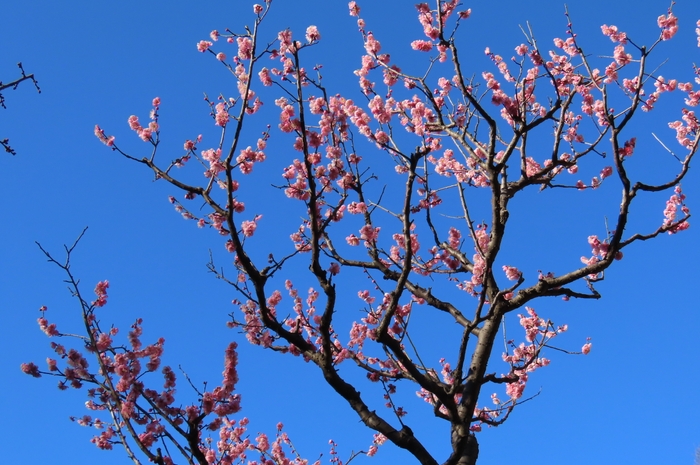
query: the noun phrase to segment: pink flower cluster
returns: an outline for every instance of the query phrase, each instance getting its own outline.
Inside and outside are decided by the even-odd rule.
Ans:
[[[662,29],[661,36],[662,40],[669,40],[677,33],[678,29],[678,18],[674,16],[672,12],[668,11],[668,15],[662,15],[658,17],[657,22],[658,26]]]
[[[106,279],[105,281],[98,282],[94,290],[95,294],[97,295],[97,299],[91,303],[96,307],[100,307],[104,306],[107,302],[107,290],[109,287],[109,283]]]
[[[480,148],[475,151],[475,156],[471,156],[466,160],[467,166],[466,166],[454,159],[454,151],[450,149],[445,150],[442,157],[437,159],[432,155],[428,155],[428,161],[436,165],[434,170],[439,174],[448,178],[454,175],[458,182],[466,182],[478,187],[489,187],[490,183],[482,167],[481,162],[486,156]]]
[[[319,41],[321,37],[317,27],[312,25],[312,26],[307,27],[305,36],[307,41],[307,42],[311,43]]]
[[[97,138],[103,143],[109,147],[113,147],[115,138],[114,136],[106,136],[104,132],[99,126],[100,125],[95,125],[94,133]]]
[[[696,142],[700,127],[700,123],[694,112],[683,108],[683,114],[682,121],[677,121],[668,123],[669,127],[676,131],[676,140],[684,147],[689,148],[693,146]],[[698,94],[700,98],[700,91]]]
[[[247,451],[259,452],[264,460],[274,460],[278,463],[292,463],[287,458],[287,450],[291,450],[296,462],[302,463],[286,434],[282,432],[282,424],[277,425],[277,438],[273,441],[260,432],[253,443],[246,432],[248,421],[245,417],[238,422],[229,418],[240,410],[240,396],[233,392],[238,381],[236,343],[230,343],[225,352],[223,378],[221,385],[201,393],[198,400],[187,406],[180,406],[176,401],[176,375],[170,367],[162,368],[163,388],[159,391],[147,387],[148,378],[146,374],[159,368],[164,341],[161,337],[155,344],[143,346],[140,339],[142,334],[141,319],[136,321],[128,335],[129,345],[113,344],[111,336],[118,334],[116,327],[103,334],[92,314],[94,307],[83,305],[83,317],[88,327],[89,336],[73,336],[89,342],[86,350],[94,355],[99,368],[91,372],[87,359],[76,349],[67,350],[59,344],[51,344],[55,351],[66,363],[64,368],[59,368],[55,359],[46,359],[50,370],[44,373],[33,363],[25,363],[20,366],[24,373],[37,377],[48,374],[62,378],[58,388],[67,389],[66,383],[77,389],[88,381],[92,387],[88,391],[87,408],[96,412],[108,411],[110,420],[106,422],[88,415],[70,418],[80,425],[97,428],[102,431],[91,440],[99,449],[112,450],[116,438],[134,441],[141,450],[155,457],[155,448],[165,436],[177,446],[171,450],[183,450],[181,443],[188,447],[192,444],[183,431],[201,431],[197,446],[209,463],[233,464],[236,459],[245,460]],[[102,281],[96,288],[97,296],[106,295],[107,281]],[[162,459],[165,464],[174,464],[169,450]],[[215,432],[218,442],[207,437],[206,432]],[[384,441],[376,436],[374,444],[379,445]],[[213,413],[214,419],[206,418]]]
[[[203,40],[197,43],[197,50],[200,52],[206,52],[213,44],[212,42]]]
[[[256,215],[252,221],[245,220],[241,224],[241,228],[242,232],[245,237],[252,237],[257,227],[257,223],[263,215]]]
[[[689,214],[689,208],[684,204],[685,196],[682,192],[680,184],[674,188],[674,193],[666,203],[666,207],[664,210],[664,215],[663,228],[668,231],[669,234],[674,234],[689,228],[689,222],[685,220]],[[685,217],[679,220],[676,219],[679,207]]]
[[[619,32],[617,27],[613,25],[614,26],[601,25],[601,29],[604,35],[609,37],[613,42],[617,42],[621,44],[627,44],[627,37],[625,32]]]
[[[592,256],[589,258],[585,257],[581,257],[581,262],[588,266],[597,263],[606,257],[610,249],[610,245],[607,239],[602,241],[595,235],[588,236],[588,242],[592,249]],[[618,260],[622,259],[623,254],[620,250],[615,255],[615,259]]]
[[[511,372],[505,376],[510,378],[506,388],[506,393],[513,402],[521,397],[528,381],[528,374],[542,367],[549,365],[550,360],[539,356],[540,352],[550,340],[568,329],[566,325],[555,328],[550,321],[545,320],[538,316],[534,309],[526,307],[528,316],[519,315],[521,325],[525,331],[526,340],[528,344],[522,343],[518,346],[513,348],[513,354],[503,353],[502,359],[511,365]]]
[[[150,114],[150,121],[147,127],[142,127],[137,116],[133,115],[128,118],[128,123],[131,129],[135,131],[140,138],[145,142],[152,141],[153,137],[153,134],[157,132],[159,128],[158,121],[158,111],[160,104],[160,99],[157,97],[152,100],[153,108]]]
[[[228,122],[230,118],[228,111],[227,104],[223,102],[221,102],[215,105],[215,124],[221,127],[225,127]]]
[[[506,275],[507,279],[511,280],[512,281],[516,281],[520,279],[522,275],[522,271],[521,273],[516,267],[508,266],[504,265],[502,268]]]

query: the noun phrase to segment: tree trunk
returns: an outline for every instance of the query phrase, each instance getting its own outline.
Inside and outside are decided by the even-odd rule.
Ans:
[[[478,441],[473,433],[469,433],[466,439],[466,445],[462,444],[461,446],[464,450],[458,451],[459,455],[457,458],[453,452],[453,454],[448,462],[457,465],[475,465],[478,459],[479,449]],[[455,444],[455,448],[460,447]],[[454,431],[453,433],[453,441],[454,439]],[[454,461],[456,457],[458,460]]]

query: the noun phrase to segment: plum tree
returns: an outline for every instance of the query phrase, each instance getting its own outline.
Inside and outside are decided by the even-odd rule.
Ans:
[[[128,125],[151,150],[147,156],[134,155],[97,125],[94,134],[116,153],[148,169],[183,195],[169,198],[182,217],[219,233],[222,245],[233,257],[231,267],[208,266],[234,289],[237,311],[228,324],[241,330],[250,343],[316,364],[327,384],[375,435],[368,456],[387,441],[411,453],[420,464],[476,464],[479,449],[477,435],[483,426],[500,426],[521,402],[532,373],[549,364],[546,349],[585,354],[592,350],[590,339],[571,350],[554,347],[552,341],[568,328],[542,316],[530,305],[541,298],[599,299],[596,285],[628,246],[688,229],[690,213],[681,186],[698,147],[698,121],[692,109],[700,102],[698,69],[685,81],[659,75],[649,57],[676,34],[679,19],[670,10],[658,18],[653,43],[644,47],[614,26],[602,25],[602,33],[613,42],[607,58],[587,54],[570,21],[564,39],[556,38],[551,49],[541,47],[530,29],[508,59],[487,48],[492,70],[468,69],[460,51],[457,29],[471,15],[454,0],[438,0],[433,8],[424,2],[416,6],[425,36],[410,43],[416,54],[427,58],[425,74],[410,74],[382,48],[380,33],[369,30],[355,1],[348,3],[366,50],[356,71],[360,89],[358,100],[329,90],[319,66],[304,67],[306,52],[320,42],[322,27],[309,26],[301,38],[284,29],[269,43],[259,29],[272,10],[270,1],[253,6],[253,26],[237,32],[213,32],[196,47],[216,59],[232,74],[236,89],[207,100],[213,123],[222,133],[210,144],[201,136],[185,140],[182,152],[172,162],[161,161],[160,97],[153,100],[148,124],[131,115]],[[141,457],[162,465],[182,460],[192,464],[233,463],[256,451],[262,463],[303,463],[281,426],[274,441],[260,433],[253,442],[246,434],[247,419],[233,420],[241,405],[236,393],[236,342],[226,350],[223,384],[196,392],[196,400],[187,406],[175,401],[176,374],[170,367],[163,368],[163,390],[152,388],[144,374],[159,370],[164,341],[142,345],[140,319],[132,327],[127,345],[114,342],[118,330],[101,325],[96,312],[106,304],[108,281],[97,283],[95,301],[84,298],[70,269],[72,246],[63,262],[46,255],[63,269],[82,309],[85,333],[80,338],[98,366],[90,371],[85,353],[53,343],[66,368],[50,359],[48,372],[28,363],[22,369],[35,377],[46,373],[62,378],[61,387],[89,385],[88,408],[108,414],[107,420],[84,416],[78,422],[103,428],[93,442],[105,449],[121,443],[134,463]],[[512,222],[533,209],[550,209],[555,199],[591,196],[612,183],[620,195],[583,203],[600,218],[615,213],[602,231],[589,233],[587,254],[578,260],[576,235],[553,234],[543,242],[562,242],[577,261],[562,258],[556,270],[508,256],[512,244],[530,240]],[[677,138],[676,149],[659,138],[659,149],[674,172],[662,180],[649,180],[634,166],[640,128],[632,123],[653,113],[658,101],[673,92],[684,94],[676,120],[667,123]],[[438,420],[450,424],[450,454],[439,459],[410,428],[406,408],[397,401],[397,390],[414,389]],[[630,221],[633,205],[644,195],[663,195],[667,203],[656,224],[646,229]],[[358,391],[363,382],[382,385],[382,398],[369,400]],[[274,126],[261,108],[264,100],[278,107],[279,123]],[[507,316],[515,319],[525,334],[515,338],[505,334]],[[45,307],[38,323],[49,336],[64,335],[45,318]],[[547,227],[553,231],[567,230],[553,214]],[[437,363],[424,355],[436,349],[444,353]],[[271,140],[285,144],[269,157]],[[192,174],[192,164],[204,170],[204,178]],[[360,308],[364,316],[355,320],[349,310]],[[494,348],[499,336],[504,340],[504,351]]]

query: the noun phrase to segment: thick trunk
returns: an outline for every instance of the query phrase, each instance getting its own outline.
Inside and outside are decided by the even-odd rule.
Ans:
[[[475,465],[477,461],[479,450],[478,442],[476,438],[473,434],[470,434],[468,438],[467,445],[466,449],[464,453],[457,463],[459,465]]]
[[[478,458],[479,448],[477,439],[473,433],[469,433],[466,439],[466,443],[458,444],[455,442],[460,440],[464,441],[464,437],[458,439],[455,435],[457,431],[453,431],[453,445],[454,451],[449,460],[445,463],[449,463],[453,465],[475,465]]]

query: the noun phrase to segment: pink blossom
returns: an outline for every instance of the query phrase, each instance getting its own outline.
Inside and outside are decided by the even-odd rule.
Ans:
[[[674,189],[674,193],[666,203],[666,207],[664,211],[664,218],[663,227],[667,229],[669,234],[673,234],[688,229],[690,225],[689,225],[688,221],[677,222],[676,218],[678,207],[679,205],[686,218],[689,214],[689,209],[684,204],[685,196],[682,192],[681,188],[678,184]]]
[[[103,143],[109,147],[113,147],[115,138],[114,136],[106,136],[103,130],[97,125],[95,125],[94,133],[97,138]]]
[[[512,280],[510,281],[515,281],[519,280],[522,275],[522,273],[515,267],[509,266],[505,266],[505,264],[502,268],[506,275],[507,279]]]
[[[197,45],[197,50],[201,52],[204,52],[208,50],[213,44],[212,42],[201,40]]]
[[[218,126],[225,127],[229,120],[230,116],[227,111],[225,103],[222,102],[217,104],[215,108],[216,112],[215,117],[215,124]]]
[[[515,48],[516,53],[521,56],[523,56],[527,54],[528,52],[528,46],[525,44],[521,44]]]
[[[592,235],[588,237],[588,242],[591,246],[593,255],[597,256],[602,258],[607,255],[609,249],[609,245],[607,240],[601,242],[596,235]]]
[[[316,26],[312,25],[306,29],[306,35],[305,35],[308,42],[311,43],[319,41],[321,36]]]
[[[32,376],[36,378],[37,378],[41,377],[41,373],[39,371],[38,366],[33,363],[29,362],[31,363],[22,363],[21,365],[21,369],[24,373]]]
[[[366,37],[365,48],[368,54],[374,56],[381,50],[381,46],[379,42],[374,38],[373,33],[369,32]]]
[[[575,56],[579,54],[579,52],[572,37],[568,37],[565,41],[559,38],[555,38],[554,41],[555,46],[562,49],[566,53],[571,56]]]
[[[401,69],[396,65],[392,65],[388,68],[383,69],[384,78],[383,81],[387,86],[393,86],[398,82],[399,78],[399,73],[401,73]]]
[[[149,128],[145,128],[138,132],[138,136],[144,141],[146,142],[152,139],[152,130]]]
[[[585,344],[584,344],[582,348],[582,352],[584,355],[588,355],[590,353],[592,345],[593,344],[589,342]]]
[[[367,207],[365,203],[363,202],[356,202],[352,201],[348,206],[347,209],[349,213],[354,214],[359,214],[364,213],[367,211]]]
[[[349,245],[354,246],[355,246],[359,245],[360,241],[360,239],[356,236],[353,234],[350,235],[346,237],[346,241]]]
[[[107,333],[100,333],[100,334],[96,342],[96,348],[98,352],[102,352],[106,350],[110,347],[112,343],[112,339],[110,337]]]
[[[91,303],[96,307],[100,307],[104,306],[107,302],[107,290],[109,287],[109,283],[106,279],[105,281],[98,282],[94,290],[95,294],[97,295],[97,299]]]
[[[615,61],[618,65],[623,66],[631,62],[632,58],[631,54],[625,53],[624,47],[621,43],[620,45],[616,46],[614,52],[614,57]]]
[[[608,36],[614,42],[618,42],[622,44],[626,44],[627,40],[626,33],[622,32],[618,32],[618,28],[616,26],[612,26],[602,25],[601,29],[604,35]]]
[[[263,8],[262,5],[258,4],[254,4],[253,6],[253,10],[255,14],[259,14],[263,12]]]
[[[244,236],[249,237],[253,236],[254,233],[257,227],[257,225],[256,221],[246,221],[248,220],[241,222],[241,228],[244,235]]]
[[[531,177],[535,176],[541,171],[541,167],[535,160],[530,157],[526,157],[526,176]]]
[[[379,227],[375,228],[370,224],[367,224],[360,229],[361,236],[360,237],[368,243],[374,242],[377,240],[380,229]]]
[[[225,61],[226,57],[226,55],[222,52],[218,52],[216,56],[217,60],[221,61]]]
[[[378,144],[385,144],[389,142],[389,135],[383,131],[379,130],[378,129],[374,135],[375,139]]]
[[[433,47],[433,43],[430,41],[418,40],[416,40],[411,43],[411,49],[426,52],[430,51]]]
[[[661,37],[663,41],[671,39],[677,32],[678,30],[678,18],[674,16],[672,12],[669,11],[668,16],[664,15],[659,16],[657,20],[658,25],[662,30]]]
[[[273,82],[271,77],[267,68],[262,68],[258,75],[263,85],[268,86],[272,85]]]
[[[334,262],[332,262],[328,270],[331,274],[332,275],[337,275],[340,271],[340,267],[338,263]]]
[[[236,40],[238,47],[238,57],[243,60],[252,58],[252,42],[250,38],[246,37],[238,37]]]
[[[355,1],[350,1],[348,4],[350,16],[354,16],[355,17],[359,16],[360,8]]]
[[[506,389],[506,394],[508,394],[511,399],[519,399],[522,395],[525,388],[525,382],[519,380],[519,381],[514,382],[507,384]]]
[[[222,386],[227,394],[233,391],[236,383],[238,382],[237,367],[238,359],[236,350],[237,346],[237,342],[231,342],[227,347],[225,354],[225,368],[223,374],[224,376]]]
[[[131,129],[135,131],[138,131],[142,129],[142,127],[138,120],[138,116],[132,115],[128,118],[128,123]]]
[[[623,148],[619,149],[618,151],[619,155],[624,157],[631,156],[633,153],[634,149],[636,145],[636,137],[634,137],[629,140],[625,142]]]
[[[49,324],[47,320],[43,317],[39,317],[37,321],[41,330],[49,337],[56,336],[61,335],[56,328],[56,324]]]

